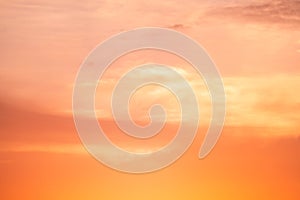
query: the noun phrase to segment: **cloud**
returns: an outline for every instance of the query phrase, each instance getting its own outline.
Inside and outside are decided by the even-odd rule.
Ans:
[[[299,104],[300,106],[300,96],[295,91],[295,86],[300,84],[299,76],[292,77],[290,76],[279,76],[265,77],[254,77],[226,78],[224,81],[226,86],[225,87],[227,91],[227,125],[240,126],[246,126],[248,125],[256,127],[268,127],[295,128],[299,127],[300,113]]]
[[[168,28],[177,30],[184,29],[187,27],[183,24],[174,24],[167,27]]]
[[[298,108],[300,105],[300,96],[295,91],[295,87],[300,84],[299,76],[295,75],[269,74],[270,75],[250,76],[243,76],[223,77],[227,100],[227,116],[225,125],[230,126],[272,127],[297,128],[299,120],[300,112]],[[132,113],[135,119],[147,119],[149,106],[144,105],[152,105],[155,103],[162,103],[168,112],[169,116],[172,121],[176,121],[180,120],[180,113],[178,109],[178,102],[170,100],[173,98],[167,91],[153,87],[142,90],[133,96]],[[211,109],[210,95],[202,79],[195,73],[190,73],[190,71],[184,70],[182,72],[195,91],[199,104],[201,120],[201,125],[206,125],[210,123]],[[110,104],[103,97],[98,99],[98,102],[107,102],[101,106],[103,112],[109,112]],[[187,94],[185,90],[176,79],[171,83],[178,87],[180,93],[184,96]],[[158,79],[161,79],[162,74],[156,73]],[[140,75],[139,78],[144,79]]]
[[[88,153],[87,152],[81,144],[27,144],[21,143],[23,144],[2,144],[0,150],[2,152],[32,152],[51,153],[70,154],[80,154],[84,155]]]
[[[256,1],[249,3],[237,3],[231,5],[218,6],[207,12],[211,15],[215,15],[219,17],[221,16],[226,17],[231,17],[238,20],[242,20],[250,22],[261,23],[266,23],[286,25],[296,28],[299,28],[300,22],[300,2],[297,0],[270,0],[266,1]]]

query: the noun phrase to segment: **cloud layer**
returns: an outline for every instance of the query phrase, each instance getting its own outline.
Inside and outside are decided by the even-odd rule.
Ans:
[[[290,26],[295,29],[300,29],[300,2],[297,0],[268,0],[266,1],[255,1],[240,3],[236,3],[229,5],[225,5],[222,7],[217,7],[208,13],[219,15],[217,16],[229,16],[237,20],[240,20],[257,23],[271,23]]]

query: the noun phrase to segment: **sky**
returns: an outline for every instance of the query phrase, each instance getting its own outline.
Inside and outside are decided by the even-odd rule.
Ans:
[[[88,1],[50,0],[1,0],[0,5],[0,119],[0,198],[5,199],[179,199],[299,199],[300,181],[300,96],[299,92],[300,76],[300,3],[296,0],[246,0],[182,1],[176,0],[156,1],[146,1],[94,0]],[[166,126],[161,133],[148,141],[129,138],[119,130],[114,122],[110,108],[110,102],[113,88],[122,75],[136,66],[151,62],[171,66],[188,81],[195,91],[200,111],[200,123],[197,136],[188,151],[177,161],[167,168],[148,174],[133,175],[116,171],[105,166],[92,157],[84,148],[77,134],[72,115],[72,92],[77,72],[86,56],[100,43],[115,34],[140,27],[159,27],[173,29],[189,36],[199,43],[207,52],[218,68],[223,79],[226,96],[226,119],[221,137],[214,149],[206,158],[199,160],[197,156],[211,118],[211,102],[209,93],[202,78],[189,63],[173,54],[156,50],[142,50],[127,54],[112,63],[99,82],[96,94],[96,111],[99,122],[112,141],[121,147],[133,151],[152,151],[167,144],[178,129],[180,117],[179,106],[174,96],[164,89],[153,85],[142,88],[135,93],[129,103],[130,112],[134,121],[142,126],[149,123],[148,109],[155,103],[163,104],[168,115]],[[158,80],[167,75],[154,70],[148,72],[155,76]],[[174,80],[173,84],[178,86],[180,92],[185,95],[185,91],[178,80]]]

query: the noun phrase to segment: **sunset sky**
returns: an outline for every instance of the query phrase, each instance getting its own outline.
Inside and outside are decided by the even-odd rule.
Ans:
[[[0,199],[177,199],[300,199],[300,13],[300,2],[296,0],[215,0],[211,1],[189,0],[144,1],[98,0],[81,1],[61,0],[0,0],[0,97]],[[177,161],[170,166],[156,172],[138,175],[119,172],[105,166],[92,157],[84,148],[77,134],[72,115],[72,92],[77,72],[86,56],[100,43],[115,34],[139,27],[159,27],[172,29],[187,35],[202,45],[217,66],[223,79],[226,96],[226,117],[223,131],[219,141],[213,150],[206,158],[199,160],[198,154],[211,118],[211,102],[209,93],[202,78],[188,62],[170,53],[156,50],[143,50],[129,53],[116,60],[105,73],[99,82],[96,94],[96,111],[99,123],[107,133],[109,138],[120,147],[133,151],[145,152],[152,151],[166,144],[174,137],[180,121],[179,105],[174,96],[164,89],[153,85],[142,88],[135,93],[130,101],[130,111],[135,122],[141,125],[149,123],[148,109],[155,103],[161,103],[167,111],[167,124],[160,134],[146,141],[130,138],[119,130],[113,120],[110,105],[112,90],[121,76],[134,67],[151,62],[170,66],[185,78],[196,92],[200,113],[200,125],[196,139],[186,153]],[[156,70],[148,71],[159,80],[169,75]],[[176,79],[174,83],[185,96],[185,91]],[[143,75],[135,78],[143,79]]]

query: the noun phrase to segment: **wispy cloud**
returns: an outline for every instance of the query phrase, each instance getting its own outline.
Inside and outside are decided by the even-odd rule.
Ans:
[[[297,109],[299,98],[294,92],[298,83],[299,65],[299,33],[288,30],[262,30],[256,27],[244,26],[244,23],[288,25],[297,29],[299,24],[299,1],[294,0],[258,1],[215,1],[211,3],[193,0],[184,3],[171,1],[138,1],[134,0],[130,2],[98,0],[86,3],[67,0],[57,1],[12,0],[0,3],[0,38],[1,44],[0,96],[3,101],[39,112],[55,114],[59,111],[71,113],[72,85],[81,62],[91,49],[97,44],[113,33],[139,26],[156,26],[167,27],[187,33],[204,46],[215,61],[224,76],[232,75],[236,77],[224,77],[227,92],[229,116],[227,121],[228,125],[243,125],[294,126],[297,122],[299,114]],[[100,93],[109,96],[115,83],[128,68],[127,67],[155,60],[145,54],[135,52],[137,56],[128,57],[130,62],[118,63],[118,67],[114,68],[108,78],[101,80],[105,84]],[[134,98],[143,109],[138,110],[137,115],[146,115],[148,107],[143,104],[145,97],[148,104],[159,100],[158,96],[165,100],[170,112],[171,119],[176,119],[177,113],[175,107],[176,101],[168,102],[170,95],[165,95],[163,90],[143,91],[143,96]],[[209,94],[204,92],[198,92],[200,110],[205,116],[209,116]],[[205,87],[199,79],[179,68],[179,72],[191,81],[194,88],[204,91]],[[165,60],[158,60],[173,66],[180,66],[178,60],[163,54],[157,54]],[[107,119],[112,116],[103,109],[99,109],[99,114]],[[105,109],[110,106],[109,100],[101,99],[100,103]],[[2,137],[8,137],[12,135],[2,131]],[[230,18],[229,23],[222,25],[226,17]],[[256,78],[257,73],[266,78]],[[19,124],[25,124],[24,120],[19,119]],[[276,74],[288,74],[279,78]],[[279,81],[287,84],[277,86]],[[10,116],[15,119],[19,113]],[[53,126],[46,124],[48,128],[52,130]],[[31,118],[25,117],[26,124]],[[72,125],[72,120],[68,119],[68,123]],[[34,137],[42,137],[41,133]],[[175,79],[174,84],[180,85]],[[62,124],[56,120],[55,124]]]
[[[273,74],[269,75],[249,76],[241,76],[223,77],[227,100],[227,116],[226,125],[233,126],[273,127],[297,128],[300,120],[300,96],[295,91],[295,86],[300,84],[300,77],[296,75]],[[133,118],[142,119],[148,119],[149,106],[145,105],[152,105],[156,103],[160,103],[164,105],[171,121],[176,121],[180,120],[179,103],[175,99],[168,91],[163,89],[158,86],[153,86],[137,92],[131,100],[131,112]],[[210,123],[211,107],[210,96],[204,82],[199,75],[188,70],[181,69],[177,71],[182,74],[192,86],[198,99],[201,117],[201,123],[206,125]],[[98,96],[97,102],[102,102],[102,105],[98,104],[102,112],[111,119],[110,108],[110,95],[108,92],[105,99],[104,96]],[[178,80],[169,77],[172,85],[177,88],[183,97],[187,93]],[[157,72],[157,79],[160,80],[162,75]],[[110,82],[111,85],[105,85],[113,88],[114,82]],[[115,74],[115,82],[118,80],[118,74]],[[137,78],[144,79],[143,75]]]
[[[265,1],[249,1],[243,2],[235,1],[235,3],[228,5],[219,6],[207,12],[212,15],[227,17],[230,17],[235,20],[241,20],[254,23],[271,23],[276,24],[287,25],[296,29],[300,29],[300,2],[297,0],[269,0]]]
[[[27,144],[23,142],[24,143],[19,143],[15,144],[7,143],[1,145],[0,150],[2,152],[28,152],[32,152],[51,153],[70,154],[81,154],[86,156],[87,152],[81,144]]]

